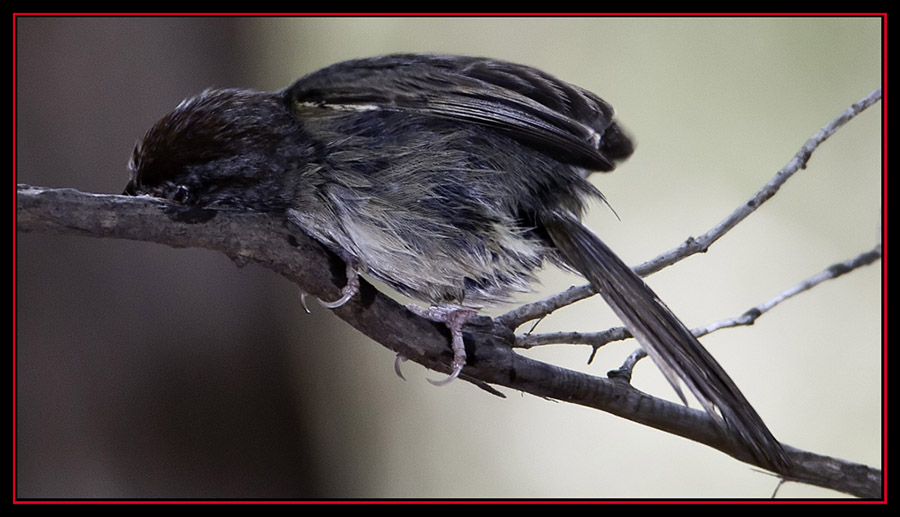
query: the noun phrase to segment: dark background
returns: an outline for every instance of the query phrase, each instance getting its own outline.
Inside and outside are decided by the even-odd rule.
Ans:
[[[405,383],[392,374],[393,354],[356,333],[320,307],[304,315],[296,287],[258,266],[237,267],[219,253],[174,249],[145,243],[21,233],[15,234],[16,496],[24,498],[768,497],[777,481],[710,449],[602,413],[510,393],[504,401],[460,381],[439,390],[423,380],[439,375],[407,362]],[[213,85],[277,90],[307,72],[344,59],[397,51],[435,51],[492,56],[537,66],[598,93],[613,104],[638,141],[637,155],[614,174],[595,178],[622,221],[597,206],[589,222],[630,264],[645,260],[716,224],[782,167],[811,134],[881,84],[880,23],[873,18],[557,18],[116,18],[20,17],[15,20],[16,182],[118,194],[127,182],[126,163],[136,139],[180,100]],[[778,436],[790,445],[876,466],[880,460],[880,264],[825,285],[783,305],[750,327],[727,331],[703,338]],[[830,140],[776,198],[709,251],[650,278],[650,283],[690,326],[738,315],[821,269],[872,247],[880,235],[880,103]],[[586,347],[560,346],[528,354],[599,375],[617,366],[635,346],[633,342],[605,348],[590,367]],[[616,323],[596,299],[556,314],[538,330],[598,330]],[[675,398],[649,362],[638,369],[634,383],[644,391]],[[552,269],[542,276],[544,296],[580,280]],[[821,490],[788,484],[779,495],[798,497],[834,495]]]

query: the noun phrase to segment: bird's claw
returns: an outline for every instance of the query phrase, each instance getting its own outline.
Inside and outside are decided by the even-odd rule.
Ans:
[[[445,379],[439,380],[425,379],[430,383],[435,386],[443,386],[449,383],[458,377],[464,367],[464,363],[458,365],[454,359],[453,371]]]
[[[477,314],[476,310],[453,307],[435,307],[423,308],[416,305],[408,305],[408,309],[415,313],[432,321],[445,323],[451,332],[451,348],[453,352],[452,369],[451,373],[447,378],[437,381],[427,379],[431,384],[442,387],[458,377],[466,363],[467,359],[463,337],[462,328],[466,322]]]
[[[331,309],[335,309],[340,307],[347,303],[355,294],[359,292],[360,286],[359,276],[353,261],[346,261],[346,269],[347,283],[341,290],[342,295],[337,299],[333,301],[325,301],[319,298],[315,299],[324,307]],[[311,313],[306,303],[307,292],[301,290],[301,304],[306,313]]]
[[[404,380],[406,380],[401,370],[400,365],[408,359],[402,355],[398,353],[395,359],[394,364],[394,370],[397,376]]]

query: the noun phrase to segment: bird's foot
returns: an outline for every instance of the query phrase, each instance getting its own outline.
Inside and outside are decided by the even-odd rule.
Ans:
[[[466,355],[462,331],[462,327],[472,318],[478,314],[476,310],[456,307],[436,306],[425,308],[415,305],[407,305],[408,309],[416,314],[432,321],[443,323],[451,330],[451,348],[453,352],[453,359],[451,363],[452,373],[445,379],[437,381],[428,379],[429,382],[437,386],[442,386],[447,384],[458,377],[466,363]]]

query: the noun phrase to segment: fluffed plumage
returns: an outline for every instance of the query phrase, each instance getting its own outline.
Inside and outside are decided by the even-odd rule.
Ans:
[[[529,290],[535,272],[546,260],[579,272],[586,277],[627,326],[681,396],[682,381],[718,423],[768,468],[785,473],[789,465],[786,453],[728,375],[684,325],[608,247],[579,221],[587,200],[603,196],[586,178],[591,171],[611,171],[634,151],[631,140],[615,121],[612,107],[592,93],[533,68],[494,60],[457,56],[403,54],[338,63],[306,76],[279,93],[211,89],[183,103],[153,127],[134,151],[128,194],[151,194],[191,205],[282,213],[315,238],[361,269],[406,295],[436,305],[479,306],[508,300],[514,292]]]

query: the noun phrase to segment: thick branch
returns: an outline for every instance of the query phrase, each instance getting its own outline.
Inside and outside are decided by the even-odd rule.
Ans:
[[[176,247],[199,247],[221,251],[239,264],[257,262],[287,278],[307,293],[326,299],[334,299],[345,281],[344,264],[297,228],[272,215],[184,208],[155,199],[81,193],[70,189],[55,190],[20,185],[17,190],[16,228],[20,230],[149,241]],[[519,356],[511,349],[514,337],[509,327],[482,316],[465,328],[468,361],[461,378],[491,391],[490,385],[504,386],[532,394],[595,408],[711,446],[745,462],[754,463],[749,456],[726,437],[707,414],[653,397],[620,380],[595,377]],[[448,371],[450,362],[449,335],[444,326],[419,318],[363,281],[360,294],[334,313],[374,340],[409,359],[433,369]],[[882,476],[877,469],[786,447],[796,467],[787,479],[805,482],[868,498],[881,498]]]

